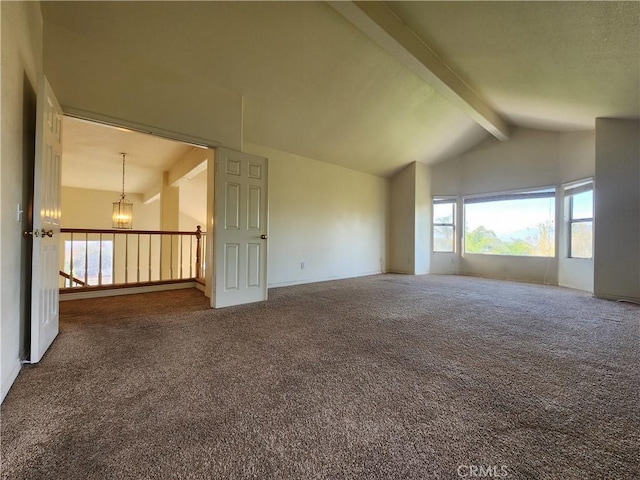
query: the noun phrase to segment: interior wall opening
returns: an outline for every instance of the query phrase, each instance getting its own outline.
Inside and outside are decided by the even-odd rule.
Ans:
[[[71,116],[63,118],[63,154],[61,182],[62,237],[60,243],[60,286],[66,294],[70,288],[77,292],[125,284],[168,283],[196,278],[204,266],[204,250],[207,225],[207,165],[211,158],[211,150],[203,146]],[[112,207],[123,195],[133,206],[133,221],[131,231],[112,228]]]

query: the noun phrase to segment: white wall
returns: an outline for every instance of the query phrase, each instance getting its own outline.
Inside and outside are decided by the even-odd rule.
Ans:
[[[385,179],[262,146],[244,143],[244,152],[269,158],[269,286],[280,286],[380,273],[386,258],[386,235],[388,183]]]
[[[1,379],[0,400],[4,398],[20,370],[21,358],[25,355],[26,327],[29,316],[26,283],[31,281],[23,276],[31,269],[26,259],[30,242],[22,237],[22,231],[30,227],[26,213],[22,222],[17,221],[16,212],[18,204],[26,205],[34,152],[36,94],[38,81],[38,73],[42,71],[42,19],[39,2],[0,2],[1,32],[1,115],[0,162],[1,203],[0,260],[1,303],[0,310],[0,364]]]
[[[556,186],[559,190],[563,183],[594,176],[595,167],[595,132],[573,132],[563,133],[521,129],[515,129],[508,141],[501,142],[491,137],[462,156],[431,166],[431,193],[435,196],[457,195],[462,196],[549,186]],[[593,288],[588,279],[593,277],[593,262],[589,260],[567,259],[567,250],[557,241],[555,258],[475,255],[464,255],[460,253],[461,239],[464,229],[461,206],[459,202],[457,214],[458,252],[453,254],[432,253],[431,273],[458,273],[541,283],[559,284],[589,290]],[[556,219],[557,239],[565,235],[565,228],[560,215]]]
[[[596,173],[594,199],[595,205],[595,295],[599,297],[640,301],[640,122],[627,120],[598,118],[596,122]]]
[[[62,213],[61,224],[62,228],[105,229],[112,229],[112,203],[119,200],[121,193],[77,188],[73,187],[63,187],[61,197],[61,209]],[[156,200],[145,205],[140,194],[127,194],[127,198],[133,203],[133,229],[140,230],[160,230],[160,202]]]

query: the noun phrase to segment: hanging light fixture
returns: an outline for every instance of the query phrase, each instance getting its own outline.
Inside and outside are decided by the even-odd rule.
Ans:
[[[112,227],[115,229],[132,229],[133,223],[133,203],[126,199],[125,192],[125,161],[126,153],[121,153],[122,157],[122,193],[119,202],[113,202],[112,221]]]

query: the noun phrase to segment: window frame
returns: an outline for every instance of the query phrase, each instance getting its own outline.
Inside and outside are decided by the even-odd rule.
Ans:
[[[457,209],[457,196],[432,196],[432,233],[431,237],[432,243],[432,253],[455,254],[457,251],[457,233],[456,225]],[[435,239],[436,231],[436,227],[451,227],[452,231],[452,239],[451,250],[436,250],[436,243]],[[452,219],[451,223],[436,222],[435,214],[434,210],[436,205],[441,205],[444,204],[452,204]]]
[[[567,258],[589,260],[593,259],[593,233],[594,217],[593,213],[594,205],[593,198],[594,186],[594,182],[593,178],[587,178],[563,185],[564,197],[569,201],[565,203],[568,209],[567,216]],[[573,225],[579,223],[590,223],[592,231],[591,246],[591,254],[589,257],[573,256],[572,247],[572,237]],[[591,217],[584,217],[575,219],[573,209],[574,196],[588,191],[592,191],[592,213]]]

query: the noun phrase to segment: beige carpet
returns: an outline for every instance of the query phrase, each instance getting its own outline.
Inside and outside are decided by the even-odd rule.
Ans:
[[[61,334],[39,365],[24,368],[1,408],[1,457],[3,479],[162,479],[166,478],[347,479],[470,479],[472,471],[510,479],[639,479],[640,306],[599,300],[573,290],[462,277],[382,275],[271,290],[269,302],[214,311],[198,291],[188,290],[61,303]]]

